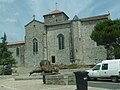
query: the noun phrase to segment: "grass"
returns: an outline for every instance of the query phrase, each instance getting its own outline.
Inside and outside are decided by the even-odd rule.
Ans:
[[[86,68],[91,68],[95,65],[82,65],[74,64],[70,64],[72,65],[68,65],[68,69],[73,69]]]
[[[60,67],[58,68],[61,69],[76,69],[87,68],[91,68],[95,65],[83,65],[73,64],[67,65],[61,64],[56,66]]]

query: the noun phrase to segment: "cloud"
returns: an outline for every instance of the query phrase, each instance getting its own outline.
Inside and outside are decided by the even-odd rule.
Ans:
[[[13,3],[14,3],[15,0],[0,0],[0,10],[2,11],[6,11],[7,6],[8,6]]]
[[[0,4],[0,10],[4,11],[5,9],[5,4],[1,3]]]
[[[0,23],[15,23],[19,20],[17,19],[20,14],[17,12],[13,13],[11,15],[3,17],[0,19]]]
[[[120,0],[116,0],[114,3],[112,0],[0,0],[0,29],[4,32],[15,32],[17,33],[12,34],[8,34],[9,38],[9,40],[16,40],[18,39],[13,37],[19,36],[18,37],[19,40],[24,37],[21,35],[25,34],[24,31],[24,25],[33,19],[32,18],[32,17],[35,13],[37,20],[44,21],[42,15],[44,15],[50,12],[55,9],[56,9],[56,7],[55,3],[57,2],[58,4],[57,6],[58,10],[65,12],[70,18],[71,19],[75,16],[73,15],[77,15],[81,18],[82,18],[99,15],[100,14],[107,13],[109,10],[111,14],[112,19],[113,18],[115,18],[120,17],[120,13],[119,11],[120,7],[119,2],[120,4]],[[18,31],[20,32],[18,34],[17,30]],[[17,34],[19,35],[16,35]],[[11,37],[13,38],[10,38]]]
[[[17,21],[17,19],[13,18],[5,18],[7,19],[2,20],[4,19],[0,20],[0,23],[16,23]]]
[[[11,31],[6,33],[7,37],[7,41],[14,42],[12,41],[16,41],[23,40],[23,36],[22,38],[20,34],[24,35],[22,34],[24,33],[17,32],[14,30]]]
[[[80,14],[78,13],[82,11],[94,1],[92,0],[58,0],[58,9],[60,9],[66,13],[70,18],[71,19],[76,15]],[[86,12],[85,10],[84,13]],[[72,12],[72,13],[71,14],[71,12]]]
[[[18,21],[17,18],[13,17],[9,17],[1,19],[0,18],[0,23],[7,23],[5,24],[10,23],[16,23]]]
[[[16,0],[0,0],[0,3],[12,3]]]
[[[109,9],[111,16],[112,19],[120,19],[120,11],[119,13],[120,8],[119,4],[115,4],[114,6]],[[117,1],[117,3],[118,3],[118,2]]]
[[[87,17],[99,15],[108,13],[108,10],[110,12],[112,20],[113,19],[117,18],[115,17],[120,17],[120,13],[119,10],[120,6],[119,3],[120,1],[118,0],[117,0],[114,2],[111,0],[103,0],[105,1],[98,0],[100,1],[92,0],[94,1],[85,8],[81,11],[80,11],[78,15],[80,16],[78,17],[83,17],[81,18],[86,17]]]
[[[0,9],[4,7],[4,4],[0,4]]]
[[[13,16],[17,16],[21,15],[17,12],[13,13]]]
[[[0,37],[4,35],[4,31],[6,33],[7,37],[7,41],[13,42],[14,41],[19,41],[24,40],[24,38],[25,32],[21,30],[24,30],[19,27],[15,25],[17,24],[11,24],[7,23],[9,24],[4,24],[7,26],[0,25]],[[1,28],[1,26],[2,26],[2,27]],[[21,31],[22,31],[22,32],[21,33]]]
[[[42,14],[43,15],[49,12],[51,8],[53,2],[52,2],[48,0],[27,0],[27,4],[30,6],[27,6],[31,9],[30,13],[33,14],[35,14],[37,19],[37,17],[41,19],[40,20],[44,21],[43,20]],[[49,4],[50,4],[50,5],[49,6]]]
[[[4,22],[9,23],[16,23],[17,21],[17,19],[13,18],[7,18],[7,20],[6,18]]]
[[[71,18],[75,17],[73,16],[79,13],[80,11],[84,10],[87,6],[93,2],[93,0],[86,0],[88,1],[84,0],[86,1],[77,0],[73,1],[75,0],[52,0],[54,1],[46,0],[28,0],[27,2],[29,6],[32,10],[32,13],[36,15],[37,16],[38,14],[39,18],[44,19],[41,17],[39,17],[50,12],[55,9],[56,9],[56,7],[55,3],[57,2],[58,3],[57,8],[59,10],[63,11]],[[71,12],[72,10],[72,14]]]

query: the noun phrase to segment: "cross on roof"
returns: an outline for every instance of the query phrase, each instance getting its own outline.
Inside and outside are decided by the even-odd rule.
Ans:
[[[57,7],[58,3],[56,1],[56,9],[57,11]]]
[[[35,15],[33,15],[33,20],[35,20]]]

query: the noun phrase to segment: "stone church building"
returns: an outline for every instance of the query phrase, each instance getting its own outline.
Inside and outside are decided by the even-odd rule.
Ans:
[[[97,46],[96,42],[91,39],[90,36],[93,30],[96,23],[107,19],[109,18],[109,14],[107,14],[91,17],[79,19],[76,15],[72,20],[69,20],[69,18],[63,11],[55,10],[45,15],[43,15],[44,19],[44,22],[41,22],[35,19],[35,18],[25,26],[25,41],[19,42],[9,42],[8,45],[9,50],[13,52],[13,55],[14,57],[17,61],[19,66],[24,66],[22,65],[29,66],[37,66],[41,60],[49,60],[51,63],[56,64],[66,64],[75,63],[83,65],[89,65],[94,64],[101,61],[101,60],[106,59],[106,49],[102,46]]]

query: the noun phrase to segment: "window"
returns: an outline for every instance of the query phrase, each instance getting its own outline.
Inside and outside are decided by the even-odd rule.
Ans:
[[[58,21],[56,18],[56,23]]]
[[[19,56],[19,51],[20,53],[18,46],[16,49],[16,56]]]
[[[64,35],[60,34],[56,37],[58,37],[59,49],[61,49],[59,50],[64,49]]]
[[[38,42],[36,38],[34,38],[33,41],[33,53],[36,54],[37,54],[38,50]]]
[[[99,70],[101,65],[98,65],[94,67],[93,68],[92,70]]]
[[[102,70],[108,70],[108,64],[102,64]]]
[[[52,63],[55,63],[55,56],[52,56]]]
[[[32,26],[35,27],[35,25]]]

